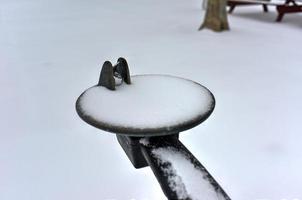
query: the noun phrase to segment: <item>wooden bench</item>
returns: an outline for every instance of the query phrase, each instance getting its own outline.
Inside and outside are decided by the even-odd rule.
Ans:
[[[278,14],[277,18],[276,19],[277,22],[281,22],[283,18],[284,14],[302,12],[302,4],[296,3],[300,0],[284,0],[284,2],[280,1],[260,0],[228,0],[227,3],[227,4],[230,8],[228,12],[231,13],[233,12],[236,6],[249,5],[262,5],[263,7],[264,12],[268,12],[268,7],[266,6],[276,6],[276,7]]]

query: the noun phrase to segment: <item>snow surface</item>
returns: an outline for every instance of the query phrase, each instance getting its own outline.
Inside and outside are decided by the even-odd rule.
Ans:
[[[261,6],[238,7],[229,18],[231,31],[219,34],[208,30],[197,31],[203,17],[200,0],[113,0],[109,1],[99,0],[82,1],[78,0],[0,0],[0,87],[1,91],[0,104],[0,200],[7,200],[80,200],[121,199],[152,200],[165,198],[150,168],[135,169],[130,162],[112,134],[104,134],[83,122],[76,113],[74,106],[76,99],[88,87],[97,83],[101,67],[105,60],[116,61],[121,55],[127,59],[132,74],[169,74],[194,80],[209,88],[216,98],[216,109],[208,120],[201,125],[180,135],[180,139],[201,162],[221,185],[233,200],[259,200],[302,199],[302,133],[301,123],[302,97],[302,54],[301,47],[302,13],[285,15],[282,23],[275,23],[276,13],[272,6],[269,13],[263,13]]]
[[[220,193],[216,193],[215,190],[208,180],[205,179],[206,174],[203,174],[200,170],[196,169],[192,163],[188,159],[184,154],[171,147],[169,148],[156,148],[152,150],[152,154],[154,154],[156,158],[158,158],[162,164],[165,163],[170,163],[167,168],[164,169],[165,173],[170,175],[168,179],[170,187],[174,189],[179,199],[184,199],[189,198],[193,200],[224,200],[225,198]]]
[[[149,138],[148,137],[144,137],[140,139],[139,142],[140,143],[146,146],[149,145]]]
[[[161,75],[145,75],[141,76],[131,76],[131,85],[123,84],[119,86],[113,91],[106,88],[97,86],[88,89],[81,98],[79,104],[85,115],[91,116],[94,120],[114,126],[128,127],[141,129],[171,127],[186,123],[205,114],[210,110],[213,103],[213,99],[209,91],[200,85],[188,80],[176,77]]]

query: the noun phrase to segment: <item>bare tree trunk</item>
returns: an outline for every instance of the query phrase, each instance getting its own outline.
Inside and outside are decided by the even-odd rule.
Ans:
[[[228,20],[227,19],[226,4],[226,0],[208,0],[206,13],[205,18],[203,23],[200,27],[199,30],[203,29],[204,28],[208,28],[215,31],[220,32],[225,30],[229,30]]]

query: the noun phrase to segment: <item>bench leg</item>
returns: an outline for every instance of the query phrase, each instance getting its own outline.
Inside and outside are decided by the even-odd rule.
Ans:
[[[231,7],[230,8],[228,12],[229,13],[231,14],[235,8],[236,6],[237,5],[233,4],[229,6]]]
[[[278,22],[280,22],[282,19],[284,15],[285,14],[289,13],[293,13],[302,12],[302,5],[298,5],[295,3],[291,1],[293,0],[288,0],[287,3],[287,4],[281,5],[279,5],[276,7],[278,12],[278,16],[276,20]],[[289,5],[291,3],[293,4]]]
[[[263,8],[264,12],[268,12],[268,8],[267,5],[263,4]]]
[[[284,14],[285,13],[280,13],[279,11],[278,16],[278,18],[277,16],[276,22],[281,22],[283,18]]]

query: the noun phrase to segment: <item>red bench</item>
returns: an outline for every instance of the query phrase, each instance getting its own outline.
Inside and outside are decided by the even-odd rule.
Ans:
[[[277,22],[281,22],[283,18],[284,14],[302,12],[302,4],[296,2],[300,0],[284,0],[284,2],[280,1],[260,0],[228,0],[227,3],[227,4],[230,8],[228,12],[231,13],[232,13],[236,6],[249,5],[262,5],[263,7],[264,12],[268,12],[268,5],[275,6],[277,6],[276,7],[278,14],[277,18],[276,19]]]

